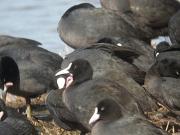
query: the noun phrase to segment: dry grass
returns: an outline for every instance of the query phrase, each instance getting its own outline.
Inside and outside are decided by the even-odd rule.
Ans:
[[[40,135],[79,135],[79,132],[77,131],[69,132],[71,131],[66,131],[63,129],[59,127],[52,121],[48,122],[40,120],[32,119],[30,121],[36,128],[39,134]],[[25,99],[17,96],[14,96],[10,94],[9,95],[8,93],[7,98],[6,104],[11,107],[15,108],[19,108],[25,106]],[[46,96],[46,94],[42,95],[42,96],[32,100],[32,104],[40,104],[44,103]]]
[[[167,108],[160,104],[157,105],[159,105],[159,109],[157,111],[151,112],[147,112],[146,114],[152,123],[153,123],[157,126],[173,135],[180,135],[180,118],[178,119],[176,118],[177,116],[170,112]]]
[[[155,124],[157,126],[168,132],[173,135],[180,135],[180,120],[179,120],[174,116],[171,115],[170,111],[166,109],[163,105],[159,104],[159,108],[157,111],[151,112],[147,112],[146,114],[151,122]],[[79,132],[75,131],[74,132],[66,131],[63,129],[57,126],[53,121],[47,122],[39,120],[34,119],[30,119],[31,123],[35,126],[38,131],[40,135],[79,135]],[[25,105],[25,101],[24,99],[19,97],[13,96],[9,94],[7,100],[7,105],[16,108],[21,107]],[[46,95],[42,95],[42,96],[33,100],[32,99],[32,104],[43,104],[46,97]]]
[[[40,135],[79,135],[79,133],[74,131],[75,132],[65,131],[64,129],[60,128],[57,126],[56,125],[54,122],[46,122],[39,120],[31,120],[32,124],[39,129],[39,131]]]

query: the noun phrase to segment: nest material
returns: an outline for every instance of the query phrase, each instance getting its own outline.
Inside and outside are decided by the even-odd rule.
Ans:
[[[155,125],[168,132],[172,135],[180,135],[180,117],[179,119],[175,118],[178,116],[172,115],[172,114],[167,108],[162,105],[158,103],[159,107],[159,109],[155,111],[151,112],[147,112],[145,113],[149,119],[149,121],[155,124]],[[39,120],[34,119],[30,119],[31,123],[35,126],[40,135],[77,135],[81,134],[77,131],[67,131],[57,126],[53,121],[47,122]],[[24,106],[25,106],[25,101],[23,98],[15,96],[13,96],[10,94],[8,94],[6,104],[14,108],[18,108]],[[44,103],[46,96],[46,94],[42,95],[42,96],[32,100],[32,104],[40,104]]]

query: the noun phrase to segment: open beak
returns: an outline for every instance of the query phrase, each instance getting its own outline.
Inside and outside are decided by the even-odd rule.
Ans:
[[[58,78],[57,79],[58,88],[61,89],[69,87],[70,85],[73,81],[73,76],[69,71],[72,65],[72,63],[71,63],[68,65],[69,66],[64,69],[59,71],[54,75]]]
[[[62,70],[61,70],[54,75],[57,76],[64,74],[68,74],[69,72],[70,67],[71,69],[72,63],[70,63],[67,68],[66,68]]]
[[[66,77],[63,77],[61,76],[58,78],[57,79],[58,88],[61,89],[67,88],[72,84],[73,80],[73,75],[69,73]]]

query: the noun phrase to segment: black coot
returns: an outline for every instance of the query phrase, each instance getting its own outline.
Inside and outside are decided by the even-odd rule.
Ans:
[[[36,135],[37,133],[35,129],[31,123],[25,118],[26,117],[18,113],[15,109],[11,108],[5,106],[4,102],[1,99],[0,101],[0,113],[2,114],[1,116],[1,120],[0,125],[3,125],[5,129],[3,130],[5,131],[0,131],[0,133],[2,132],[6,132],[7,130],[7,133],[11,131],[15,133],[13,134],[24,135]],[[8,128],[9,126],[9,130]]]
[[[170,19],[172,15],[176,13],[180,8],[180,3],[178,1],[174,0],[140,0],[129,0],[130,6],[131,11],[137,14],[141,17],[145,18],[147,21],[147,25],[150,25],[152,27],[165,27],[167,26]],[[123,1],[125,0],[120,0]]]
[[[88,132],[88,130],[80,123],[79,123],[77,118],[69,110],[65,105],[62,99],[62,96],[63,90],[54,90],[49,92],[47,97],[46,100],[46,104],[49,111],[53,118],[55,123],[60,127],[64,129],[69,131],[73,130],[77,130],[81,131],[81,135],[82,135]]]
[[[59,69],[62,61],[62,59],[59,55],[55,54],[33,44],[15,44],[11,43],[0,47],[0,66],[1,72],[0,70],[1,77],[2,87],[6,88],[6,84],[8,84],[8,87],[7,92],[20,96],[25,97],[27,104],[30,104],[30,98],[33,98],[38,96],[44,93],[49,90],[53,89],[57,89],[57,85],[54,76],[55,71]]]
[[[145,80],[145,86],[148,92],[158,101],[165,106],[179,115],[180,115],[179,110],[180,112],[180,91],[179,93],[180,85],[180,48],[179,48],[174,46],[160,53],[159,54],[156,59],[157,59],[156,62],[155,62],[147,73]]]
[[[148,40],[156,35],[154,31],[150,28],[140,24],[140,22],[136,22],[136,18],[134,18],[134,15],[125,15],[127,14],[118,15],[115,13],[105,9],[100,8],[96,8],[92,5],[87,3],[83,3],[83,4],[76,5],[70,8],[66,11],[62,17],[59,22],[58,28],[58,32],[60,36],[61,39],[70,46],[74,48],[78,48],[87,46],[89,44],[97,42],[100,38],[114,36],[116,37],[121,36],[133,37],[145,40]]]
[[[167,27],[169,21],[172,15],[176,13],[180,8],[180,3],[179,3],[175,0],[150,0],[152,1],[146,0],[110,0],[112,1],[106,0],[100,0],[101,2],[102,7],[117,13],[119,14],[125,12],[129,14],[134,14],[135,17],[145,25],[147,25],[151,27],[160,28]],[[167,9],[169,10],[166,10]]]
[[[116,46],[111,44],[104,44],[100,43],[98,44],[93,44],[92,46],[85,48],[77,49],[73,52],[67,55],[63,61],[62,64],[62,69],[66,68],[72,62],[78,59],[83,59],[88,61],[92,67],[93,69],[93,74],[92,79],[102,77],[115,81],[128,90],[139,102],[144,111],[149,111],[153,108],[157,108],[153,100],[147,96],[147,95],[143,88],[138,84],[144,84],[145,71],[144,73],[140,68],[139,69],[137,64],[136,66],[133,62],[140,57],[144,58],[142,57],[144,56],[140,54],[142,53],[131,48],[123,47]]]
[[[167,135],[169,134],[154,125],[144,118],[136,116],[137,115],[129,115],[123,111],[122,106],[120,105],[115,101],[111,99],[104,99],[98,103],[95,109],[94,113],[89,121],[89,125],[90,123],[93,127],[91,131],[91,135]]]
[[[99,101],[105,98],[110,98],[115,100],[120,104],[123,106],[124,110],[127,114],[132,114],[132,115],[136,114],[141,116],[142,115],[142,111],[138,104],[131,94],[127,91],[127,89],[123,87],[111,79],[105,79],[105,77],[92,79],[93,73],[92,67],[91,66],[88,61],[82,59],[78,59],[70,63],[68,67],[56,73],[57,81],[57,83],[60,89],[64,89],[63,94],[63,101],[72,114],[73,113],[81,124],[85,127],[90,130],[90,128],[88,122],[93,111],[93,109]]]

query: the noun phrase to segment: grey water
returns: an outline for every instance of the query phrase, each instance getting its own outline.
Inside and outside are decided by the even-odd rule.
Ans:
[[[50,51],[57,53],[61,55],[64,55],[73,50],[67,46],[59,37],[57,30],[58,23],[61,17],[67,9],[74,5],[76,5],[82,3],[89,3],[93,4],[98,7],[99,6],[100,6],[99,0],[0,0],[0,35],[8,35],[17,37],[21,37],[33,39],[38,41],[42,43],[43,45],[42,47]]]

